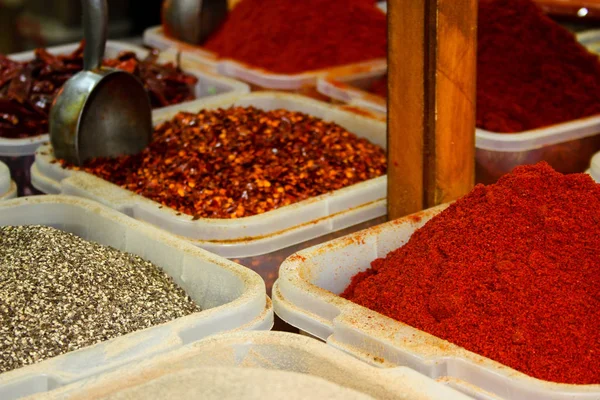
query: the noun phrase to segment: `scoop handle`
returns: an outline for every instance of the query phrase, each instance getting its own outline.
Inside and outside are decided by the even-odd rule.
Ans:
[[[106,0],[82,0],[83,22],[84,37],[85,41],[84,56],[84,70],[88,71],[97,69],[101,66],[104,54],[107,35],[108,13],[108,6]]]

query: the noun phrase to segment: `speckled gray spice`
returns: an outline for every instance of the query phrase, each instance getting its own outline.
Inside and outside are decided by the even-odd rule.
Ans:
[[[77,236],[54,228],[42,226],[6,226],[0,228],[0,373],[14,369],[125,334],[160,324],[201,310],[172,279],[157,266],[137,256],[85,240]]]

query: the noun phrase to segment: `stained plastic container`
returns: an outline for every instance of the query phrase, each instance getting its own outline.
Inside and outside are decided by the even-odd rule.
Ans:
[[[590,167],[586,172],[591,175],[591,176],[596,182],[600,183],[600,151],[593,156],[591,160]]]
[[[440,206],[331,241],[294,254],[282,264],[278,279],[273,288],[273,300],[276,314],[286,322],[366,362],[383,367],[406,366],[435,379],[442,381],[463,392],[478,399],[528,400],[533,399],[562,400],[570,399],[589,400],[600,398],[600,385],[574,385],[554,383],[533,378],[490,359],[476,354],[458,346],[344,299],[338,295],[346,288],[355,274],[369,268],[372,261],[405,244],[413,233],[447,206]]]
[[[269,371],[284,371],[296,373],[297,381],[311,383],[308,377],[323,379],[345,390],[349,389],[376,399],[396,399],[413,400],[438,399],[459,400],[467,397],[408,368],[381,369],[370,366],[316,340],[293,334],[277,332],[247,332],[215,336],[170,353],[155,357],[138,365],[132,369],[124,369],[82,381],[49,393],[48,400],[70,397],[102,398],[109,395],[128,395],[132,398],[153,398],[155,387],[169,385],[174,381],[190,389],[201,388],[204,371],[231,371],[232,367],[237,371],[250,368],[263,372],[265,378],[256,381],[252,393],[256,398],[260,388],[281,390],[286,387],[274,386],[267,380]],[[238,393],[239,382],[232,381],[224,388],[217,388],[231,399],[234,393]],[[307,398],[317,396],[308,385],[303,389]],[[182,376],[190,377],[181,381]]]
[[[334,102],[338,102],[365,108],[381,114],[387,114],[387,99],[372,93],[368,91],[373,83],[387,74],[387,66],[381,66],[370,71],[357,73],[351,73],[343,75],[331,75],[319,78],[317,82],[317,91],[323,95],[331,98]]]
[[[195,62],[223,75],[229,76],[249,83],[256,89],[267,89],[291,91],[297,91],[312,96],[316,96],[316,91],[312,90],[315,86],[318,78],[330,74],[336,74],[366,72],[386,66],[387,62],[385,58],[377,59],[364,62],[293,74],[283,74],[271,72],[236,60],[225,58],[219,58],[218,55],[200,46],[191,45],[166,36],[161,26],[156,26],[147,29],[144,33],[144,43],[149,46],[163,50],[170,49],[177,49],[184,52],[189,61]]]
[[[6,200],[11,199],[17,196],[17,187],[15,182],[11,178],[10,171],[8,167],[4,163],[0,162],[0,200]]]
[[[55,161],[50,145],[45,145],[38,150],[35,162],[31,169],[32,183],[41,192],[53,194],[63,193],[92,199],[135,218],[158,226],[216,254],[233,259],[260,272],[267,281],[268,289],[276,276],[278,266],[289,254],[307,246],[325,235],[337,235],[339,231],[361,224],[360,229],[381,222],[386,213],[387,178],[383,176],[258,215],[234,219],[212,219],[202,218],[195,220],[188,216],[87,173],[64,169]],[[240,96],[233,95],[214,100],[205,100],[202,105],[190,106],[183,105],[178,108],[195,112],[203,108],[228,107],[232,105],[251,106],[267,110],[282,108],[302,112],[340,124],[351,132],[385,148],[386,144],[386,126],[385,122],[352,113],[331,105],[298,95],[285,93],[260,92]],[[173,109],[155,112],[155,123],[171,118],[176,113]]]
[[[90,200],[64,196],[36,196],[0,202],[0,225],[46,225],[67,231],[86,239],[139,255],[160,267],[175,280],[203,310],[161,325],[135,332],[15,370],[0,374],[0,399],[7,400],[42,392],[161,353],[179,348],[187,344],[217,333],[234,330],[269,330],[273,324],[273,314],[271,302],[265,294],[265,284],[257,274],[242,266],[200,249],[161,230],[128,217]]]
[[[573,121],[519,133],[504,134],[491,132],[480,129],[476,129],[476,169],[477,181],[486,184],[492,183],[519,165],[534,164],[540,161],[546,161],[556,170],[562,173],[573,173],[585,171],[592,155],[600,150],[600,116],[593,116]]]

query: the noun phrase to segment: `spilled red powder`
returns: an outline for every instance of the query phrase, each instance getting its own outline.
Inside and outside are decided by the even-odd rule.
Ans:
[[[352,301],[497,361],[536,378],[555,382],[578,384],[600,384],[600,186],[585,174],[561,175],[544,162],[536,165],[519,167],[490,186],[479,185],[470,193],[416,231],[406,245],[371,263],[371,269],[356,275],[342,296]]]

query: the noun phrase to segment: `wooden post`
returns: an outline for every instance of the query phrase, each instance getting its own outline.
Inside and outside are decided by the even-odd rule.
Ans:
[[[436,205],[456,199],[465,194],[472,188],[474,181],[475,86],[476,78],[476,32],[477,0],[388,0],[389,47],[388,62],[388,217],[394,219]]]

